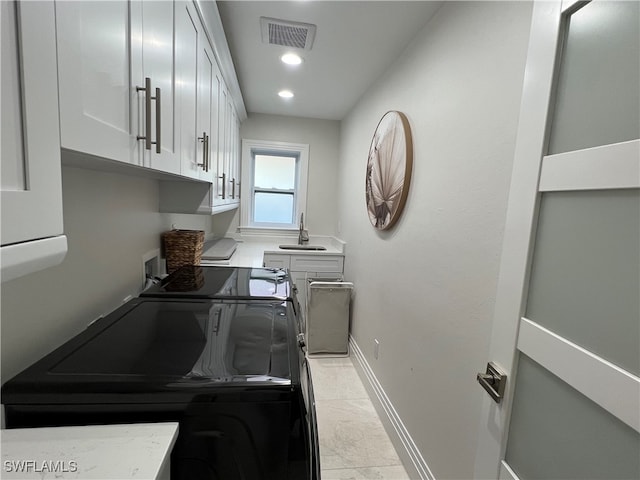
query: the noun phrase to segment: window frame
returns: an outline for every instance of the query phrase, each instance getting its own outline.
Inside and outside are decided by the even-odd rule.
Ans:
[[[309,145],[276,141],[242,139],[242,183],[245,187],[246,194],[241,197],[240,214],[240,224],[239,229],[241,233],[280,233],[297,231],[300,214],[306,211],[308,172]],[[253,181],[254,177],[255,155],[269,155],[295,157],[296,161],[295,183],[294,190],[294,200],[293,223],[289,224],[261,222],[253,222],[254,195],[256,191]],[[268,193],[269,189],[259,189]]]

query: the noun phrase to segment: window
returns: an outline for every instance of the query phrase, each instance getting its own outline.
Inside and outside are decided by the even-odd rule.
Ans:
[[[243,140],[243,184],[248,186],[248,191],[241,201],[241,228],[245,230],[250,229],[297,229],[300,215],[305,210],[308,161],[308,145],[277,142]]]
[[[297,156],[282,156],[271,154],[263,154],[255,153],[253,157],[254,166],[253,175],[253,223],[265,223],[288,224],[294,223],[294,215],[296,174]]]

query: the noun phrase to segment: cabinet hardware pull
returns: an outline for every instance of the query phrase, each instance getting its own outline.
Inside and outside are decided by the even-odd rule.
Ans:
[[[156,153],[159,154],[161,153],[161,92],[160,88],[156,88],[155,90],[156,96],[151,98],[156,101],[156,142],[151,142],[156,145]]]
[[[232,193],[231,198],[234,199],[235,199],[235,178],[234,178],[230,181],[232,188]]]
[[[226,189],[225,191],[226,185],[226,173],[223,173],[222,176],[217,177],[220,179],[222,179],[222,193],[221,195],[222,199],[226,199]]]
[[[209,135],[206,135],[205,141],[206,155],[206,166],[205,171],[209,173],[210,167],[210,156],[209,139]]]
[[[156,153],[161,153],[161,95],[159,87],[155,89],[155,97],[151,96],[151,78],[145,77],[145,87],[136,86],[136,92],[143,91],[145,92],[145,135],[143,136],[138,135],[136,140],[145,140],[145,150],[151,150],[151,144],[156,144]],[[151,142],[151,101],[155,99],[156,105],[156,142]]]
[[[196,165],[202,167],[205,172],[209,172],[209,136],[203,131],[203,136],[198,138],[198,140],[203,142],[203,163],[199,163]]]
[[[151,79],[147,76],[145,79],[145,86],[143,87],[136,86],[136,92],[143,91],[145,92],[145,135],[143,136],[138,135],[136,140],[145,140],[145,150],[151,150],[151,126],[150,122],[151,112]]]

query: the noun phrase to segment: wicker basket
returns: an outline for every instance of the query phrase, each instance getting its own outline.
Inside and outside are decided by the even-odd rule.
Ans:
[[[164,246],[167,268],[167,273],[171,273],[183,265],[199,265],[201,260],[204,241],[204,231],[196,230],[179,230],[175,229],[163,233],[162,237]]]

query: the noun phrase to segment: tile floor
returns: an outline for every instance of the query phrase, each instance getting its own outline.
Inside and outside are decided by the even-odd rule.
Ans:
[[[410,480],[382,424],[350,358],[311,358],[310,365],[315,397],[318,423],[322,476],[322,480],[359,480],[372,479],[395,480]]]

